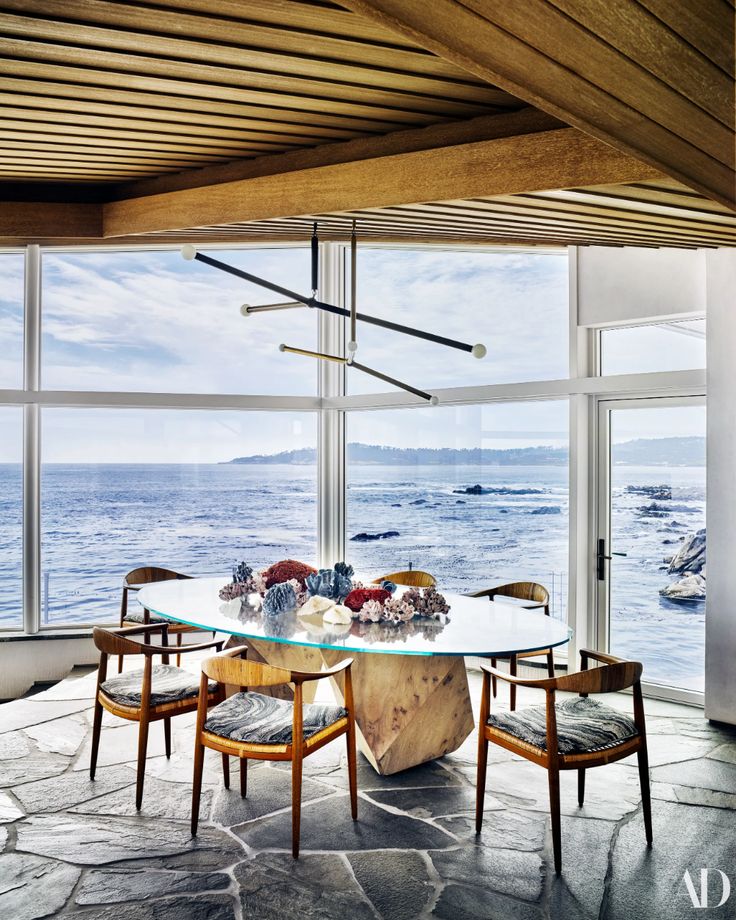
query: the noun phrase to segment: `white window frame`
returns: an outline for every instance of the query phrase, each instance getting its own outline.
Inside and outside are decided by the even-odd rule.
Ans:
[[[26,291],[23,390],[0,390],[0,405],[24,406],[24,489],[23,628],[2,631],[15,636],[40,632],[40,452],[39,411],[43,406],[308,411],[318,413],[318,541],[320,564],[330,564],[345,555],[346,416],[348,412],[424,406],[423,401],[401,390],[352,396],[346,394],[344,367],[321,365],[315,396],[275,396],[56,391],[40,390],[41,294],[41,246],[24,246],[26,261]],[[597,400],[634,396],[643,392],[662,395],[696,394],[705,393],[705,370],[649,373],[603,377],[598,375],[597,334],[577,326],[577,250],[573,247],[561,251],[568,256],[570,285],[570,375],[564,379],[442,388],[434,391],[444,406],[568,398],[570,407],[568,623],[575,631],[567,653],[570,661],[577,661],[577,649],[595,642],[595,586],[591,561],[595,528],[595,433]],[[347,243],[320,243],[320,296],[327,301],[345,304]],[[344,319],[319,313],[319,349],[339,354],[344,347]],[[286,248],[288,244],[222,244],[206,248]],[[457,250],[463,246],[392,246],[387,244],[378,248],[397,249]],[[42,633],[86,632],[78,625],[44,627]],[[121,250],[171,250],[170,245],[121,246]],[[43,247],[43,251],[94,251],[98,247]],[[508,247],[487,247],[488,251],[508,251]]]

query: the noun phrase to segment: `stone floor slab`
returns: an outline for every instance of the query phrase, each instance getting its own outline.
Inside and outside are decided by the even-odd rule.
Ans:
[[[81,873],[80,868],[37,856],[20,853],[4,853],[0,858],[0,916],[9,920],[34,920],[54,914],[66,904]]]
[[[62,755],[47,753],[33,749],[27,756],[0,761],[0,787],[14,787],[20,784],[56,776],[68,770],[70,759]]]
[[[138,723],[129,723],[118,727],[103,730],[100,740],[98,758],[98,766],[105,766],[136,761],[139,728]],[[165,754],[163,721],[153,723],[149,730],[148,745],[148,757],[154,757]],[[76,771],[89,769],[91,749],[91,735],[83,746],[73,768]]]
[[[85,700],[55,701],[44,701],[31,697],[26,699],[22,699],[0,705],[0,734],[21,729],[85,710],[90,704]]]
[[[71,756],[75,754],[88,734],[89,728],[83,716],[75,715],[53,720],[34,726],[28,726],[24,729],[24,733],[34,740],[39,750],[45,752],[62,754]]]
[[[349,854],[348,859],[357,880],[380,916],[398,920],[416,920],[435,898],[435,886],[430,876],[425,858],[417,852],[376,851]]]
[[[563,872],[559,878],[553,875],[552,853],[548,853],[548,872],[552,879],[549,901],[550,916],[574,920],[595,920],[604,914],[602,909],[605,893],[605,882],[608,869],[611,846],[618,826],[611,822],[587,818],[565,817],[561,823],[562,853]]]
[[[190,851],[211,849],[229,851],[234,861],[239,850],[237,844],[222,831],[204,826],[196,838],[191,837],[189,823],[163,822],[157,819],[140,818],[134,819],[111,816],[57,815],[51,816],[35,815],[17,825],[17,850],[60,859],[80,865],[98,865],[137,858],[173,855]]]
[[[506,809],[501,811],[493,811],[485,814],[481,834],[476,834],[474,817],[456,817],[439,819],[437,823],[450,832],[464,845],[483,846],[491,848],[538,851],[544,846],[548,818],[540,812],[525,812],[515,809]]]
[[[24,812],[19,807],[11,796],[4,792],[0,792],[0,824],[13,822],[24,816]]]
[[[350,817],[349,796],[337,793],[329,799],[308,803],[303,807],[301,817],[301,844],[303,850],[334,851],[346,851],[376,849],[425,849],[452,845],[453,839],[440,829],[422,821],[391,813],[362,798],[359,801],[359,819],[355,823]],[[290,810],[253,823],[234,827],[233,831],[254,849],[291,849],[291,814]]]
[[[515,850],[494,849],[478,846],[463,846],[452,849],[429,853],[441,881],[479,887],[520,900],[536,902],[541,898],[544,864],[542,857],[537,853]]]
[[[704,758],[700,760],[654,768],[651,772],[652,781],[670,783],[681,786],[690,786],[732,794],[736,794],[736,765],[718,760]]]
[[[454,815],[475,814],[476,790],[468,786],[445,786],[414,789],[374,790],[365,793],[366,797],[379,804],[407,813],[413,817],[425,819],[444,817]],[[489,794],[486,798],[485,807],[488,812],[505,808],[503,804]]]
[[[646,847],[642,820],[639,814],[620,829],[613,851],[611,880],[606,916],[607,920],[630,920],[634,917],[642,917],[648,920],[690,920],[699,913],[694,909],[684,881],[685,869],[690,872],[699,893],[700,867],[719,868],[733,879],[733,868],[736,863],[736,839],[733,814],[723,810],[659,802],[653,810],[654,844],[650,850]],[[733,903],[714,908],[702,912],[715,920],[730,920],[733,916]]]
[[[191,806],[191,789],[179,783],[169,783],[148,775],[145,779],[143,800],[140,812],[135,807],[135,790],[133,786],[116,790],[81,803],[70,809],[74,813],[87,814],[158,818],[180,819],[189,818]],[[200,812],[202,820],[209,820],[213,789],[206,788],[202,790]]]
[[[224,890],[230,886],[231,878],[226,873],[190,872],[123,868],[125,869],[112,869],[92,870],[86,873],[75,895],[75,904],[82,905],[121,903],[143,901],[162,896],[209,891]]]
[[[438,899],[431,916],[437,920],[543,920],[545,915],[542,908],[538,905],[517,901],[481,887],[465,886],[452,883],[446,886]]]
[[[709,752],[708,757],[717,760],[728,763],[736,764],[736,742],[729,742],[718,745],[719,746]]]
[[[64,810],[110,792],[134,784],[135,778],[127,768],[119,766],[98,769],[95,781],[90,781],[88,773],[70,771],[60,776],[27,783],[14,788],[14,793],[28,813],[48,813]]]
[[[261,920],[355,920],[376,920],[376,916],[361,890],[356,883],[342,856],[337,854],[304,854],[295,863],[290,854],[261,854],[239,865],[234,872],[239,885],[243,917]]]
[[[235,920],[235,904],[233,898],[225,893],[195,897],[179,897],[165,898],[142,903],[120,904],[107,908],[80,908],[65,915],[78,920],[185,920]]]
[[[238,773],[234,773],[230,791],[221,787],[217,792],[209,819],[214,823],[228,827],[242,824],[291,806],[291,774],[270,767],[251,771],[249,765],[248,788],[248,797],[244,799],[240,797]],[[329,787],[304,778],[302,785],[302,804],[334,793]]]

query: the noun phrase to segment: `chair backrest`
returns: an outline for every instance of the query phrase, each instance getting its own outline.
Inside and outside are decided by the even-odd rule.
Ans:
[[[93,640],[95,645],[99,651],[105,654],[116,656],[135,655],[145,654],[145,650],[141,649],[141,643],[134,640],[118,634],[116,630],[95,626],[93,629]],[[149,631],[157,631],[157,625],[152,624]]]
[[[419,570],[407,570],[385,575],[373,581],[373,584],[379,584],[385,580],[389,580],[395,584],[403,586],[424,588],[436,586],[436,579],[430,573]]]
[[[532,582],[515,582],[502,585],[494,588],[487,592],[491,600],[495,596],[501,596],[534,602],[546,605],[549,603],[549,593],[547,589],[540,584]]]
[[[155,582],[178,579],[187,579],[192,577],[165,568],[152,566],[144,566],[132,570],[124,577],[123,584],[125,588],[135,587]]]
[[[279,685],[289,683],[293,677],[290,670],[223,654],[206,659],[201,663],[202,671],[211,679],[223,684],[248,687],[254,686],[263,687]]]
[[[582,694],[615,692],[629,688],[640,681],[643,665],[639,661],[620,660],[613,664],[607,664],[561,676],[555,679],[555,686],[557,690],[573,692]]]

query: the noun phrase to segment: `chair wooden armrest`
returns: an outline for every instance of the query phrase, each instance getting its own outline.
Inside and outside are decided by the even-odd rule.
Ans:
[[[530,679],[517,677],[481,662],[480,669],[485,673],[491,676],[517,686],[523,686],[547,690],[556,688],[557,682],[557,678]]]
[[[346,659],[333,668],[326,671],[314,672],[303,672],[291,671],[292,682],[297,683],[302,683],[317,680],[334,676],[350,668],[353,662],[353,658]]]
[[[220,652],[225,641],[223,638],[218,640],[213,640],[209,642],[190,645],[182,645],[181,647],[177,646],[176,650],[177,654],[183,654],[196,651],[200,651],[212,648],[217,648],[218,652]]]
[[[592,659],[600,662],[604,664],[616,664],[621,663],[623,659],[604,653],[595,650],[587,649],[580,649],[581,665],[583,669],[587,669],[587,659]]]
[[[110,631],[119,636],[124,637],[144,633],[158,632],[167,633],[170,625],[167,621],[166,623],[159,623],[137,624],[132,626],[117,628]]]
[[[474,598],[487,597],[491,598],[495,592],[496,588],[491,588],[465,594],[463,596]]]

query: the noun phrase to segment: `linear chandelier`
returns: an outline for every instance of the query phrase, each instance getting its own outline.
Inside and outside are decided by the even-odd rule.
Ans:
[[[191,244],[185,244],[180,251],[184,259],[198,261],[276,293],[288,299],[273,304],[257,305],[242,304],[240,311],[245,317],[258,313],[305,307],[314,308],[350,319],[350,336],[347,346],[348,356],[344,357],[283,344],[279,345],[279,351],[340,364],[350,367],[426,400],[431,405],[438,405],[438,397],[356,361],[355,354],[358,348],[357,335],[357,320],[362,322],[467,352],[479,359],[485,357],[487,350],[483,344],[473,345],[357,311],[357,241],[356,224],[353,220],[351,236],[351,305],[350,310],[317,299],[319,272],[319,241],[315,222],[311,240],[311,296],[307,297],[282,286],[230,265],[200,252]]]

